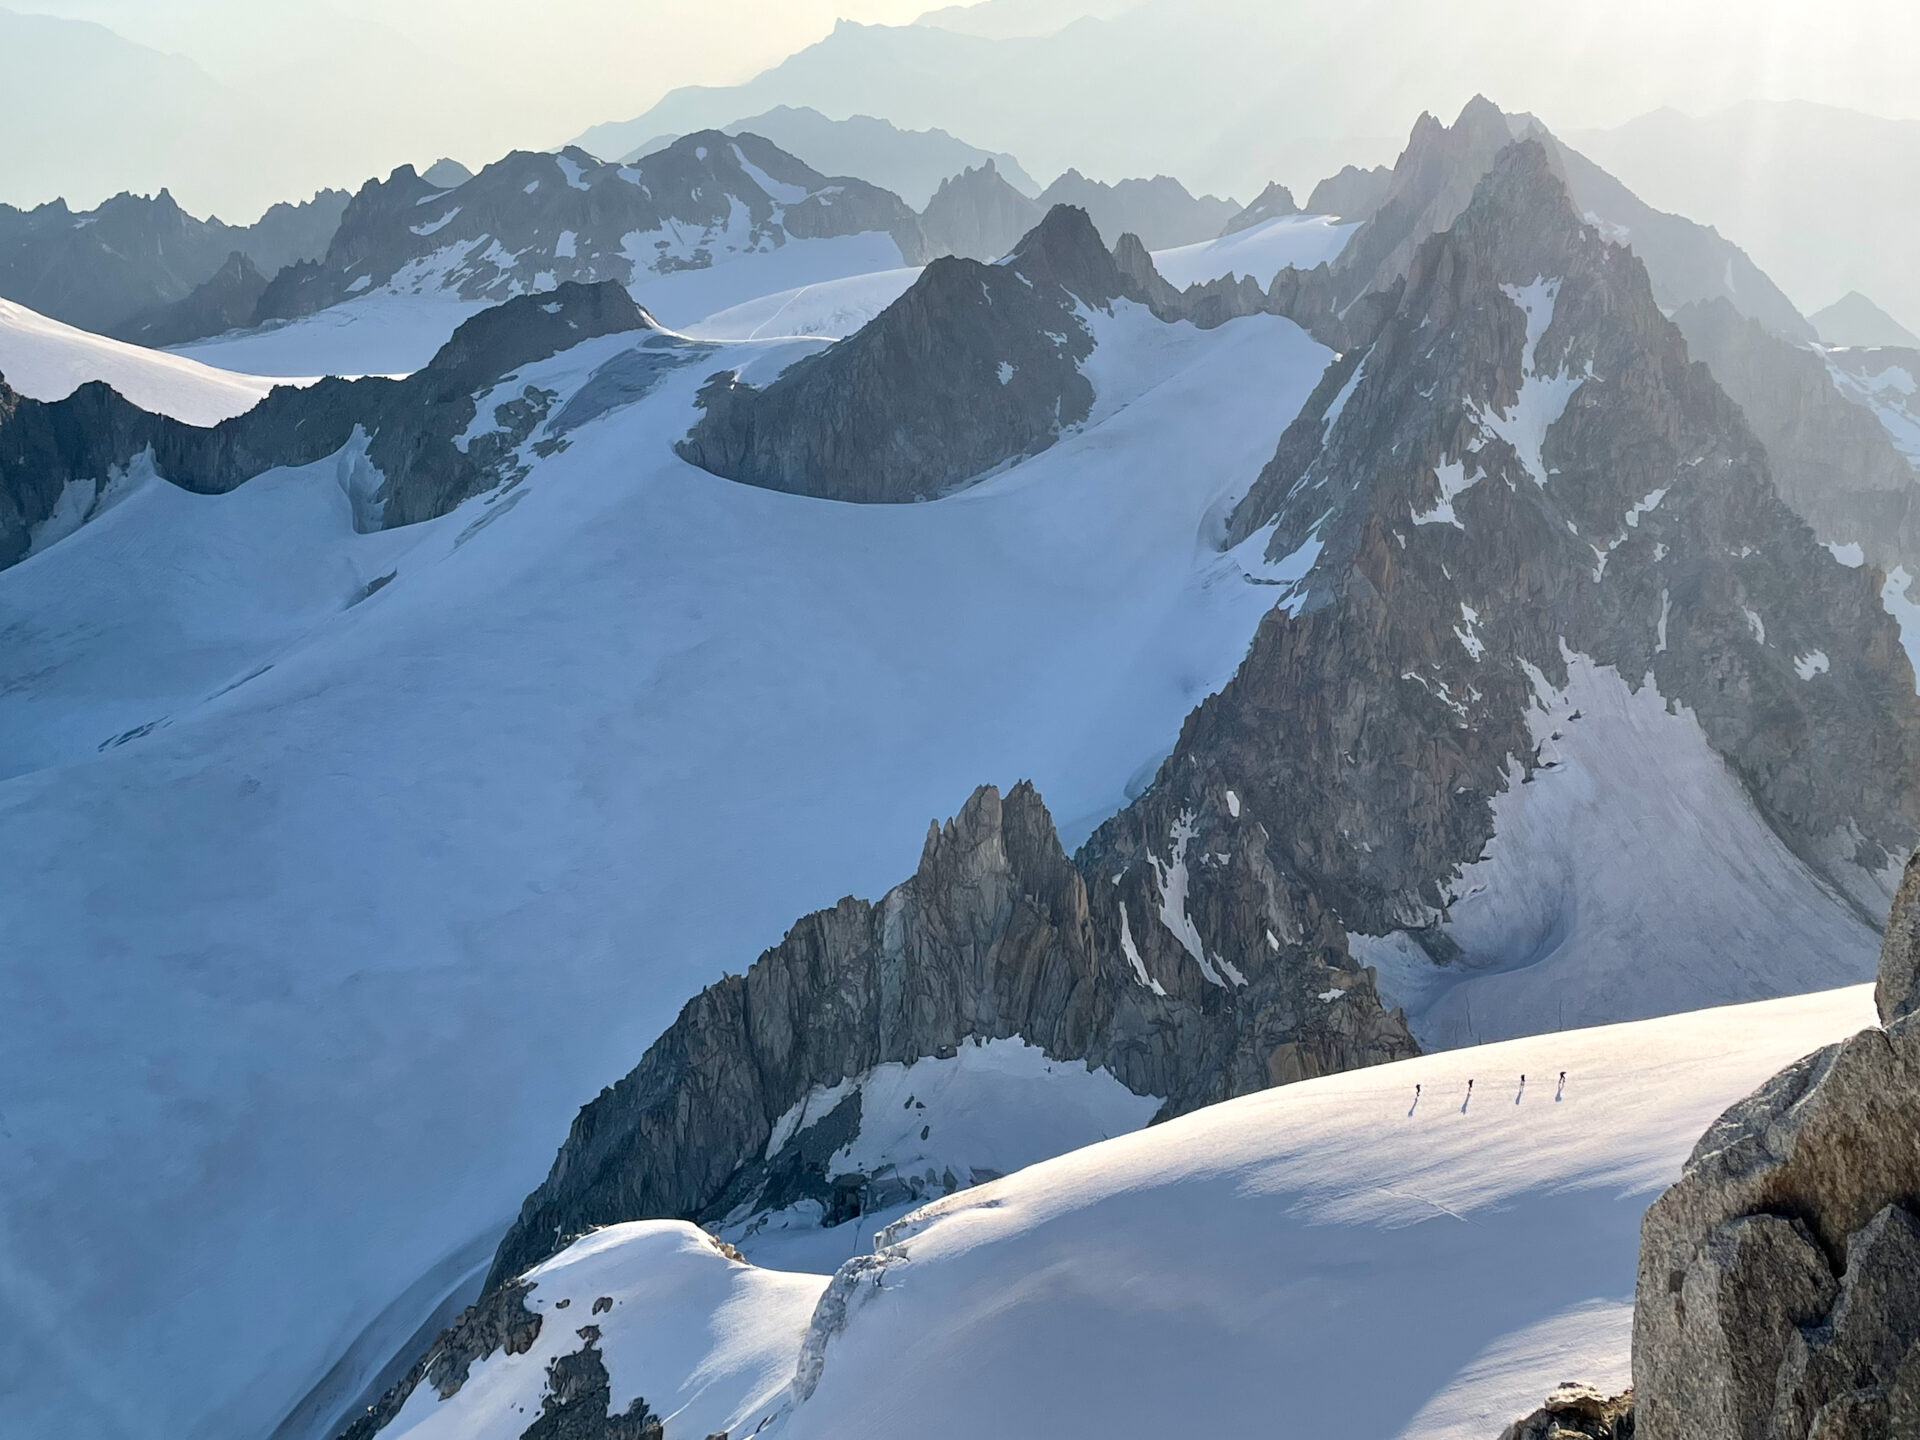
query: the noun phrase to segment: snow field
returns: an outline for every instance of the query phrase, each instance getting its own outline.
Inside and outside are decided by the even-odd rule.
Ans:
[[[1280,271],[1290,266],[1307,270],[1336,258],[1359,225],[1323,215],[1294,215],[1268,219],[1235,234],[1153,253],[1155,268],[1178,289],[1230,275],[1250,276],[1265,290]]]
[[[200,426],[210,426],[250,409],[278,383],[310,383],[320,370],[292,369],[283,380],[242,373],[103,337],[48,318],[11,301],[0,299],[0,378],[22,395],[45,402],[64,399],[83,384],[103,380],[138,407]]]
[[[1531,724],[1544,764],[1525,785],[1516,764],[1507,789],[1494,799],[1495,834],[1483,859],[1461,870],[1443,928],[1464,952],[1450,966],[1436,966],[1406,936],[1350,937],[1356,956],[1376,968],[1383,997],[1406,1010],[1416,1037],[1428,1048],[1450,1047],[1649,1016],[1868,980],[1877,964],[1879,937],[1818,882],[1772,831],[1684,707],[1672,712],[1651,683],[1632,691],[1618,673],[1575,654],[1564,692],[1541,685]]]

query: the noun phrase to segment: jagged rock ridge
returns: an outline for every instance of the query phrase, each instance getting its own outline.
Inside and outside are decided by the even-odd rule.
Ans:
[[[940,1054],[969,1039],[1023,1038],[1056,1059],[1107,1069],[1137,1094],[1162,1097],[1167,1115],[1281,1082],[1412,1054],[1404,1027],[1380,1006],[1367,973],[1352,962],[1328,917],[1289,909],[1262,872],[1257,829],[1227,867],[1237,880],[1242,933],[1219,937],[1216,959],[1169,958],[1150,974],[1140,956],[1161,924],[1159,901],[1126,917],[1104,898],[1112,879],[1067,859],[1039,796],[1024,783],[1003,797],[985,786],[948,825],[931,830],[917,874],[875,904],[851,899],[804,919],[742,975],[727,978],[694,998],[633,1072],[581,1111],[547,1181],[531,1196],[497,1254],[491,1284],[501,1284],[591,1227],[624,1219],[671,1215],[715,1223],[731,1214],[829,1194],[833,1178],[823,1168],[839,1141],[820,1146],[804,1130],[768,1151],[777,1121],[811,1092],[889,1062]],[[1175,867],[1217,863],[1180,852]]]
[[[1100,235],[1111,245],[1127,232],[1139,236],[1150,250],[1161,250],[1215,238],[1242,207],[1210,195],[1195,197],[1176,179],[1162,175],[1149,179],[1127,179],[1112,185],[1091,179],[1070,168],[1039,194],[1038,203],[1043,211],[1063,204],[1087,211]]]
[[[349,201],[344,191],[323,191],[304,204],[276,204],[252,226],[230,226],[215,218],[202,221],[182,210],[166,190],[153,198],[120,194],[90,211],[74,213],[59,199],[26,212],[0,204],[0,295],[64,323],[145,343],[139,332],[146,319],[185,298],[214,277],[237,251],[257,270],[269,276],[288,265],[324,252]]]
[[[825,177],[759,136],[703,130],[629,165],[607,164],[573,147],[554,154],[516,151],[450,191],[437,188],[406,166],[361,188],[348,206],[326,254],[316,262],[282,271],[262,295],[252,323],[298,317],[382,288],[443,291],[468,300],[498,301],[567,281],[635,284],[651,275],[706,268],[741,255],[769,252],[792,241],[884,232],[892,236],[905,263],[918,263],[925,251],[917,219],[899,198],[860,179]]]
[[[1741,407],[1767,450],[1779,492],[1826,543],[1859,545],[1866,559],[1885,569],[1903,563],[1920,570],[1920,478],[1871,411],[1836,388],[1829,359],[1818,350],[1793,344],[1739,313],[1725,298],[1683,306],[1674,316],[1694,357],[1710,366],[1716,380]]]
[[[930,256],[953,256],[991,262],[1007,254],[1044,216],[1041,206],[1007,182],[991,161],[943,181],[920,216]]]
[[[278,387],[252,411],[208,429],[140,410],[103,383],[85,385],[63,401],[41,402],[20,397],[0,383],[0,568],[27,555],[35,529],[51,515],[71,484],[100,486],[144,455],[161,477],[195,493],[221,494],[272,468],[309,464],[348,449],[358,432],[366,436],[365,470],[356,493],[357,522],[367,529],[408,523],[444,513],[469,496],[509,482],[525,471],[515,452],[548,417],[554,395],[527,390],[515,395],[507,378],[519,369],[596,336],[652,330],[652,321],[620,287],[611,285],[566,285],[548,295],[523,297],[478,315],[461,327],[427,367],[406,379],[325,380],[308,388]],[[662,366],[686,362],[707,352],[660,336]],[[483,403],[496,413],[479,416]]]

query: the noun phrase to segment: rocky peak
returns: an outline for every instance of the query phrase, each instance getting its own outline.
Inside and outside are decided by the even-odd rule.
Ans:
[[[1300,212],[1291,192],[1286,186],[1276,181],[1270,183],[1252,203],[1229,221],[1221,233],[1227,235],[1238,233],[1270,219],[1293,215]]]
[[[1872,914],[1889,859],[1912,843],[1920,783],[1920,716],[1895,633],[1866,577],[1837,563],[1777,498],[1761,446],[1659,309],[1643,266],[1582,221],[1537,139],[1505,149],[1452,227],[1418,246],[1374,336],[1335,362],[1232,518],[1230,541],[1261,549],[1277,598],[1235,679],[1194,714],[1152,788],[1090,841],[1113,875],[1164,872],[1169,837],[1184,832],[1194,853],[1232,853],[1227,839],[1256,820],[1266,829],[1268,859],[1304,928],[1329,910],[1349,932],[1407,932],[1439,962],[1492,964],[1454,939],[1455,877],[1495,839],[1495,803],[1543,762],[1538,708],[1569,683],[1574,655],[1685,706],[1761,812],[1807,867]],[[1191,872],[1187,889],[1196,918],[1214,903],[1215,871]]]
[[[1506,115],[1484,97],[1475,96],[1451,127],[1423,114],[1373,210],[1330,268],[1341,306],[1366,293],[1389,289],[1407,270],[1425,237],[1450,228],[1495,160],[1514,139],[1539,139],[1573,200],[1575,213],[1615,243],[1629,245],[1646,267],[1662,307],[1669,310],[1691,302],[1722,296],[1775,332],[1797,340],[1812,340],[1813,330],[1778,289],[1741,250],[1708,227],[1652,209],[1594,163],[1558,142],[1532,115]]]
[[[1004,263],[1030,283],[1055,285],[1091,306],[1104,307],[1125,292],[1120,273],[1086,210],[1061,203],[1053,207],[1008,255]]]
[[[1393,168],[1393,178],[1373,215],[1348,244],[1333,266],[1343,294],[1350,297],[1387,286],[1407,271],[1419,246],[1429,236],[1449,228],[1465,207],[1496,157],[1518,136],[1535,128],[1526,116],[1511,121],[1482,95],[1471,98],[1451,128],[1424,111],[1414,126],[1409,142]]]
[[[1044,216],[1041,207],[1002,178],[991,159],[943,182],[920,216],[930,255],[954,255],[987,261],[1003,257]]]
[[[870,503],[902,503],[937,497],[1007,461],[1040,452],[1090,414],[1094,395],[1081,367],[1094,346],[1087,316],[1125,297],[1145,299],[1107,251],[1084,211],[1058,205],[997,265],[948,257],[932,262],[898,301],[854,335],[796,363],[763,389],[720,375],[700,395],[704,416],[678,448],[683,457],[718,475],[774,489]]]
[[[568,282],[551,291],[519,297],[484,311],[463,323],[430,362],[427,369],[466,389],[489,383],[512,371],[597,336],[658,328],[650,315],[618,283],[605,281],[593,284]]]
[[[1087,210],[1100,237],[1116,237],[1129,231],[1140,236],[1150,249],[1157,250],[1215,238],[1241,207],[1211,195],[1195,197],[1177,179],[1162,175],[1147,179],[1127,179],[1114,184],[1095,181],[1070,168],[1038,196],[1042,210],[1066,204]]]
[[[1384,200],[1393,182],[1393,171],[1383,165],[1366,171],[1348,164],[1340,172],[1317,183],[1306,204],[1306,212],[1312,214],[1330,214],[1347,221],[1362,222],[1370,218]]]

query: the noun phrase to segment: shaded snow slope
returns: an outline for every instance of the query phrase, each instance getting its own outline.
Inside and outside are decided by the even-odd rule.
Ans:
[[[112,510],[0,576],[0,631],[34,660],[0,687],[0,733],[28,735],[37,768],[0,782],[0,866],[31,903],[0,907],[0,1009],[15,1021],[0,1058],[0,1315],[21,1341],[0,1354],[0,1381],[21,1426],[113,1437],[161,1433],[257,1440],[415,1278],[505,1225],[580,1103],[629,1066],[693,991],[760,950],[823,895],[879,891],[913,864],[926,830],[984,779],[1031,777],[1080,836],[1166,755],[1188,710],[1230,675],[1271,596],[1216,549],[1222,516],[1322,373],[1328,353],[1283,319],[1255,317],[1093,361],[1097,421],[1039,456],[936,505],[872,507],[820,502],[719,481],[671,456],[708,365],[671,372],[651,395],[582,425],[518,487],[404,531],[356,535],[338,498],[342,467],[263,477],[219,499],[132,490],[143,523],[117,527]],[[792,344],[744,348],[749,374],[794,358]]]
[[[114,340],[66,325],[0,298],[0,375],[11,388],[31,398],[48,401],[63,399],[85,383],[103,380],[141,408],[207,427],[249,410],[280,381],[242,373]],[[310,377],[320,372],[312,369],[289,369],[286,377]]]
[[[448,279],[463,257],[451,251],[405,267],[386,285],[298,319],[185,345],[175,353],[210,366],[269,375],[405,374],[424,366],[459,325],[494,302],[461,298]],[[900,247],[883,231],[787,242],[777,249],[733,257],[725,263],[662,274],[642,269],[629,292],[665,326],[683,330],[765,297],[852,279],[857,287],[866,276],[884,291],[889,273],[900,275],[902,291],[916,272],[902,269]],[[748,339],[755,327],[722,322],[712,332],[713,338]],[[764,333],[833,335],[833,328],[805,329],[782,325]],[[846,334],[865,322],[856,314],[848,316]]]
[[[1282,269],[1292,266],[1306,271],[1337,257],[1357,226],[1328,215],[1288,215],[1267,220],[1232,234],[1186,246],[1154,252],[1153,259],[1159,274],[1180,289],[1229,275],[1251,276],[1264,291]]]
[[[1510,786],[1494,799],[1494,836],[1482,859],[1456,878],[1442,931],[1461,953],[1437,966],[1404,935],[1350,938],[1357,956],[1378,969],[1382,993],[1405,1008],[1416,1036],[1431,1049],[1686,1010],[1728,999],[1755,999],[1872,978],[1880,937],[1864,918],[1829,894],[1771,830],[1686,708],[1669,706],[1650,683],[1631,690],[1617,673],[1576,655],[1565,691],[1541,687],[1531,721],[1541,765],[1528,781],[1515,768]],[[1804,683],[1821,684],[1821,670],[1809,661]],[[1860,897],[1877,912],[1886,902],[1877,895]]]
[[[826,1286],[803,1339],[791,1331],[797,1296],[820,1280],[724,1266],[695,1233],[668,1223],[610,1227],[535,1270],[528,1305],[548,1318],[533,1354],[482,1359],[461,1393],[442,1403],[423,1385],[383,1436],[444,1440],[508,1440],[539,1410],[547,1358],[582,1346],[572,1319],[555,1326],[554,1301],[569,1297],[568,1318],[596,1291],[616,1301],[599,1322],[617,1409],[637,1392],[662,1413],[683,1402],[690,1372],[705,1387],[681,1434],[701,1435],[709,1415],[735,1416],[733,1432],[787,1440],[899,1434],[930,1440],[1030,1434],[1099,1440],[1121,1434],[1312,1434],[1367,1440],[1485,1440],[1567,1378],[1614,1390],[1626,1385],[1640,1216],[1717,1114],[1794,1058],[1874,1023],[1871,988],[1865,987],[1486,1046],[1285,1086],[1059,1157],[912,1212]],[[739,1334],[743,1365],[700,1368],[710,1335]],[[767,1384],[782,1339],[794,1384],[781,1394]],[[670,1316],[624,1302],[653,1295]]]

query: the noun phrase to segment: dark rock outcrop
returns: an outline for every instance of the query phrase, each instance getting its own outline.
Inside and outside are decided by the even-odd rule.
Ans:
[[[1210,195],[1195,197],[1177,180],[1163,175],[1150,179],[1127,179],[1112,185],[1095,181],[1070,168],[1043,191],[1037,200],[1043,212],[1063,204],[1086,211],[1098,233],[1111,245],[1124,233],[1137,234],[1150,250],[1161,250],[1215,238],[1242,207]]]
[[[1637,1431],[1642,1440],[1890,1440],[1920,1433],[1920,1023],[1912,1016],[1916,929],[1920,927],[1920,879],[1911,861],[1889,921],[1878,996],[1883,1026],[1798,1061],[1722,1116],[1697,1145],[1680,1180],[1654,1203],[1643,1220],[1633,1339]]]
[[[401,1379],[344,1431],[340,1440],[369,1440],[390,1422],[420,1383],[431,1384],[441,1400],[452,1397],[464,1386],[473,1365],[499,1351],[516,1356],[530,1350],[541,1332],[545,1317],[524,1304],[533,1287],[529,1282],[514,1282],[491,1289],[437,1336],[432,1346]]]
[[[701,992],[629,1075],[581,1110],[547,1180],[529,1198],[498,1252],[489,1285],[500,1285],[594,1226],[634,1218],[673,1216],[715,1222],[732,1213],[834,1196],[826,1162],[859,1124],[858,1098],[768,1155],[776,1122],[812,1092],[890,1062],[951,1053],[962,1041],[1020,1037],[1057,1059],[1106,1068],[1136,1093],[1163,1097],[1165,1115],[1276,1083],[1402,1057],[1415,1049],[1398,1017],[1383,1011],[1368,973],[1346,956],[1342,934],[1323,915],[1310,927],[1272,891],[1249,834],[1249,857],[1237,864],[1232,916],[1240,930],[1216,932],[1244,966],[1232,979],[1173,958],[1149,971],[1137,957],[1160,924],[1160,897],[1136,905],[1130,920],[1108,896],[1110,878],[1067,859],[1037,793],[1023,783],[1005,795],[981,788],[954,819],[930,832],[917,874],[875,904],[850,898],[804,919],[747,970]]]
[[[348,200],[344,192],[324,191],[301,205],[277,204],[252,226],[240,227],[188,215],[165,190],[151,198],[122,193],[88,212],[74,213],[60,200],[25,212],[0,204],[0,295],[52,318],[101,333],[127,336],[127,328],[186,298],[221,271],[235,251],[245,256],[249,265],[266,275],[325,250]]]
[[[185,298],[121,325],[118,337],[151,348],[165,348],[250,325],[269,281],[243,252],[235,251],[218,271]]]
[[[1043,450],[1090,413],[1094,390],[1079,368],[1095,343],[1077,310],[1105,308],[1136,289],[1102,244],[1085,213],[1062,205],[1049,213],[1000,265],[952,258],[932,262],[903,296],[855,335],[796,363],[765,388],[748,386],[729,373],[717,377],[700,396],[705,415],[678,448],[681,456],[715,474],[776,490],[861,502],[899,503],[934,498],[998,465]]]
[[[548,295],[525,297],[484,312],[464,324],[425,368],[406,379],[326,380],[308,388],[280,387],[242,416],[206,429],[140,410],[103,383],[88,384],[61,401],[41,402],[20,397],[0,383],[0,569],[28,554],[34,529],[51,515],[69,483],[101,485],[145,454],[160,477],[195,493],[222,494],[271,468],[311,464],[342,451],[363,431],[369,470],[355,496],[358,522],[365,528],[387,527],[441,515],[467,497],[513,480],[522,471],[514,452],[548,416],[552,394],[501,395],[471,441],[457,445],[475,421],[480,399],[517,370],[595,336],[652,329],[651,320],[618,285],[566,285]],[[660,338],[672,361],[689,360],[707,352]]]
[[[1554,1391],[1541,1409],[1507,1427],[1500,1440],[1635,1440],[1631,1391],[1611,1398],[1586,1385],[1567,1382]]]
[[[1920,475],[1894,447],[1885,429],[1868,409],[1850,401],[1833,385],[1826,358],[1817,350],[1793,344],[1739,313],[1728,300],[1718,298],[1681,307],[1674,315],[1693,357],[1706,363],[1721,386],[1739,404],[1768,453],[1779,492],[1824,541],[1859,544],[1867,560],[1886,569],[1901,563],[1920,569]]]
[[[991,262],[1007,254],[1045,215],[1041,207],[1001,177],[992,161],[942,182],[920,217],[929,257],[952,256]]]
[[[1220,233],[1224,236],[1238,233],[1268,220],[1298,214],[1300,210],[1288,188],[1278,182],[1271,182],[1254,201],[1230,220]]]

